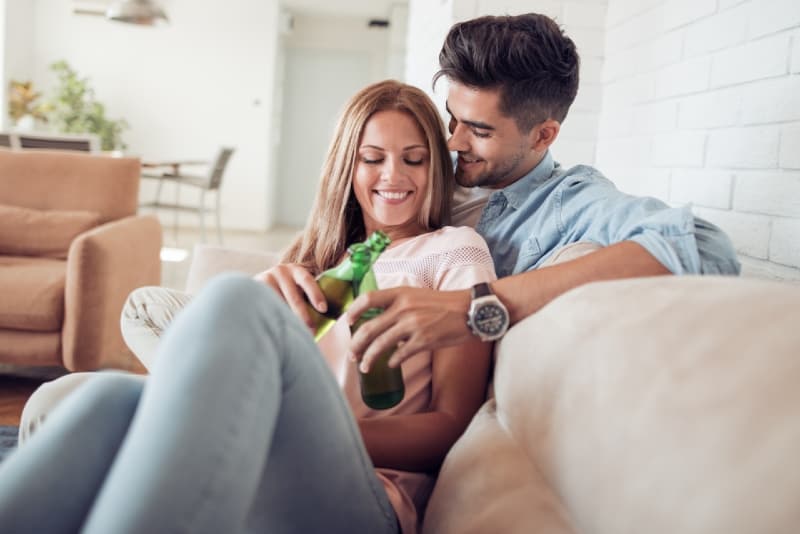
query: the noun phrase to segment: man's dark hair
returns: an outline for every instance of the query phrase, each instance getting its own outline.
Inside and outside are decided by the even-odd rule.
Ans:
[[[566,36],[556,22],[547,16],[532,13],[515,16],[486,16],[456,24],[449,31],[439,56],[440,70],[434,75],[433,84],[442,76],[464,85],[479,89],[500,89],[500,111],[507,116],[514,118],[520,131],[527,133],[534,126],[548,119],[563,121],[576,95],[579,81],[579,59],[574,42]]]

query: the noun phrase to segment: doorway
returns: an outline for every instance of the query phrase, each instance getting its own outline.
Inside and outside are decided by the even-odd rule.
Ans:
[[[359,51],[312,49],[286,47],[285,53],[285,70],[283,92],[283,104],[276,178],[276,221],[280,226],[303,227],[310,212],[320,175],[320,170],[338,117],[346,101],[373,79],[370,53]]]

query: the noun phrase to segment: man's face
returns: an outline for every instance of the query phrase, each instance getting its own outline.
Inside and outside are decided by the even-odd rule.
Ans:
[[[534,168],[542,158],[544,152],[538,152],[532,147],[536,127],[529,133],[521,133],[514,119],[502,114],[499,107],[500,97],[498,90],[471,88],[451,80],[448,93],[447,108],[450,118],[448,128],[451,136],[448,142],[449,149],[458,153],[457,166],[455,176],[458,184],[467,187],[479,186],[499,189],[511,184]]]

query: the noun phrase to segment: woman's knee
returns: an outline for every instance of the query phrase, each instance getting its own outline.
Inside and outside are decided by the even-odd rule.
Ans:
[[[271,288],[244,275],[233,273],[226,273],[212,278],[197,296],[196,301],[202,301],[203,305],[224,313],[244,314],[249,315],[263,313],[273,315],[277,313],[282,314],[288,311],[287,305]]]
[[[48,417],[76,391],[89,384],[94,382],[95,377],[102,376],[102,383],[91,388],[98,390],[91,395],[98,396],[108,396],[108,390],[112,390],[111,395],[129,395],[136,391],[132,388],[136,382],[135,375],[128,376],[120,374],[120,378],[116,378],[116,373],[98,373],[87,372],[83,373],[72,373],[43,384],[33,392],[25,404],[22,411],[19,430],[19,444],[23,445],[38,430]]]
[[[93,373],[74,393],[61,404],[62,409],[75,409],[79,407],[92,419],[99,422],[109,417],[113,418],[122,412],[128,413],[134,411],[138,403],[145,384],[146,376],[113,371]]]
[[[74,373],[63,376],[49,382],[44,383],[35,390],[25,403],[21,416],[19,430],[19,445],[24,444],[41,425],[47,417],[65,398],[88,380],[94,373]]]

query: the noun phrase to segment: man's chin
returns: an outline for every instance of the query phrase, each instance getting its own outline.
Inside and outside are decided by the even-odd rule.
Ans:
[[[481,175],[470,175],[465,173],[459,169],[456,169],[455,176],[456,183],[461,186],[469,188],[481,186],[483,181]]]

